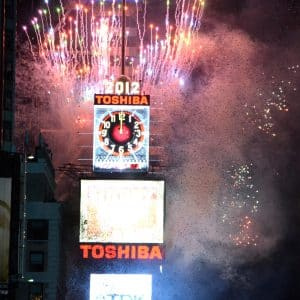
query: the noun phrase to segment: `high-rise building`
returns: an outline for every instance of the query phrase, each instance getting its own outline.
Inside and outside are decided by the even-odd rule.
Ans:
[[[0,241],[0,299],[58,299],[58,294],[60,267],[60,223],[61,219],[60,204],[55,201],[54,196],[55,184],[51,153],[40,135],[39,144],[33,154],[26,146],[22,147],[22,153],[16,153],[14,144],[15,90],[16,47],[15,43],[16,31],[16,0],[0,0],[0,13],[1,45],[0,50],[1,60],[0,85],[1,89],[0,102]]]
[[[1,44],[0,51],[1,58],[0,87],[1,94],[0,99],[0,149],[5,151],[12,152],[14,149],[13,142],[14,120],[15,92],[15,42],[16,20],[16,0],[0,0],[0,27],[1,33],[0,40]]]
[[[18,234],[19,216],[20,194],[21,187],[20,178],[20,174],[21,162],[19,154],[13,153],[14,149],[13,142],[14,116],[15,82],[15,41],[16,19],[16,0],[0,0],[0,28],[1,32],[0,39],[1,44],[0,51],[1,62],[0,63],[0,299],[8,299],[9,295],[9,285],[10,279],[18,274]]]
[[[60,283],[60,255],[61,241],[60,237],[61,227],[61,212],[60,205],[54,198],[55,183],[54,178],[54,171],[51,159],[51,153],[40,134],[39,144],[34,153],[29,152],[25,153],[23,168],[21,172],[23,187],[20,209],[20,234],[18,254],[19,268],[18,277],[14,281],[11,298],[28,300],[59,299],[58,294]]]

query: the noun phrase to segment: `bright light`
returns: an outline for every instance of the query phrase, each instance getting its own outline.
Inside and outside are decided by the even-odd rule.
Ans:
[[[148,274],[90,274],[90,300],[107,299],[124,300],[135,299],[152,300],[152,275]]]
[[[81,191],[80,242],[119,243],[163,243],[164,201],[164,181],[138,180],[81,180]]]
[[[162,275],[163,271],[163,266],[161,264],[159,268],[160,268],[160,272]]]
[[[48,9],[38,9],[39,18],[31,20],[39,49],[36,54],[32,43],[32,39],[25,30],[32,52],[33,56],[40,56],[44,62],[54,70],[57,75],[75,86],[79,86],[76,99],[83,99],[84,86],[100,82],[111,75],[119,76],[120,70],[120,51],[116,37],[121,35],[121,28],[119,21],[117,7],[121,9],[122,5],[114,3],[118,1],[79,1],[74,6],[77,15],[72,17],[70,11],[65,10],[61,0],[59,6],[54,8],[55,13],[58,14],[58,20],[55,20],[48,4],[49,0],[44,0]],[[195,1],[193,6],[185,5],[185,1],[176,1],[176,13],[174,17],[167,13],[163,22],[166,27],[161,29],[154,23],[144,24],[147,15],[146,6],[143,1],[135,0],[136,12],[132,11],[130,14],[137,15],[135,27],[142,28],[146,25],[144,34],[137,35],[133,32],[126,31],[126,44],[131,37],[136,43],[139,50],[134,51],[136,56],[143,60],[136,60],[126,72],[129,77],[136,81],[142,80],[144,92],[150,91],[158,82],[163,82],[167,85],[178,86],[179,82],[172,74],[172,69],[177,69],[184,77],[188,77],[197,60],[198,51],[191,54],[191,48],[199,50],[190,46],[198,32],[203,12],[202,2]],[[78,67],[87,62],[91,62],[90,69],[80,75],[80,82],[78,76]],[[66,44],[63,50],[58,52],[56,43],[62,43]],[[91,3],[93,9],[88,9],[80,2]],[[174,19],[176,27],[172,28],[169,21]],[[193,25],[191,20],[195,21],[197,25]],[[168,8],[171,1],[167,1]],[[84,13],[84,18],[80,15]]]

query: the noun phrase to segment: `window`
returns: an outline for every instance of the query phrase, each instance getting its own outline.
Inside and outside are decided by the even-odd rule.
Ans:
[[[13,51],[14,45],[14,34],[12,30],[7,29],[5,32],[5,45],[6,51],[11,52],[9,51]]]
[[[48,240],[48,220],[28,220],[27,223],[27,239],[30,240]]]
[[[12,139],[12,123],[8,121],[4,121],[3,124],[3,139],[6,141],[10,142]]]
[[[4,109],[7,110],[11,111],[13,107],[13,93],[11,89],[7,88],[6,91],[6,93],[4,105]]]
[[[29,272],[42,272],[45,270],[44,261],[44,252],[39,251],[31,251],[29,254]]]

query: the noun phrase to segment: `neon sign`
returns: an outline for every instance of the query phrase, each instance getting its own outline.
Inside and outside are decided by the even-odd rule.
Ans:
[[[82,252],[82,257],[85,259],[91,258],[96,259],[108,259],[106,260],[114,259],[149,260],[163,260],[162,250],[160,245],[119,245],[111,244],[113,245],[93,244],[81,244],[80,249]]]

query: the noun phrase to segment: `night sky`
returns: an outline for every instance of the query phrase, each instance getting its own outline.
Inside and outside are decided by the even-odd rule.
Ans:
[[[188,274],[175,269],[176,284],[183,286],[178,299],[188,292],[188,299],[299,299],[299,228],[300,213],[299,198],[299,122],[300,112],[298,91],[288,94],[289,111],[285,113],[274,112],[274,127],[275,137],[251,126],[253,119],[247,121],[242,105],[246,103],[260,107],[262,98],[257,97],[258,90],[267,95],[278,81],[293,79],[296,87],[299,87],[299,74],[292,77],[287,68],[299,63],[300,54],[299,31],[300,27],[299,16],[300,3],[296,1],[208,1],[200,35],[203,46],[203,59],[195,72],[194,95],[190,101],[191,105],[184,114],[185,120],[190,120],[179,133],[175,134],[174,145],[182,139],[191,147],[186,151],[181,146],[183,175],[174,185],[191,187],[188,193],[193,202],[186,201],[184,205],[204,209],[209,219],[212,210],[202,203],[205,198],[214,198],[216,193],[215,187],[220,186],[220,182],[213,173],[233,162],[251,162],[255,184],[260,189],[261,201],[260,215],[256,217],[257,227],[260,236],[257,249],[249,247],[238,253],[229,247],[224,239],[219,236],[219,228],[207,229],[200,220],[201,216],[191,212],[192,218],[184,219],[184,223],[191,222],[188,238],[182,239],[186,245],[183,251],[188,251],[190,262]],[[179,108],[178,117],[185,106],[183,102]],[[203,197],[200,201],[192,190]],[[189,242],[191,236],[199,242]],[[196,247],[191,251],[187,243]],[[198,156],[198,165],[194,163]],[[208,230],[208,237],[203,237]],[[186,158],[187,153],[192,161]],[[222,209],[224,206],[217,201]],[[174,153],[177,159],[179,153]]]
[[[168,163],[163,172],[167,182],[166,249],[165,275],[159,287],[162,291],[163,299],[300,299],[300,184],[300,102],[300,2],[296,0],[207,0],[206,6],[198,39],[201,55],[184,89],[176,99],[163,99],[164,121],[160,128],[164,138],[164,152],[168,157]],[[79,284],[82,265],[75,263],[77,252],[73,250],[77,245],[78,219],[78,182],[57,171],[58,197],[64,204],[64,223],[74,234],[65,233],[64,251],[69,265],[65,267],[67,294],[66,299],[74,299],[76,293],[84,293],[85,285]],[[56,169],[62,164],[67,162],[76,151],[71,149],[72,141],[68,136],[68,149],[61,150],[64,137],[60,135],[46,137],[53,152]],[[241,218],[251,217],[250,245],[236,245],[234,239],[239,232]],[[35,3],[20,0],[18,4],[28,11],[28,23],[34,12]],[[149,18],[158,19],[151,9],[161,5],[160,1],[149,1]],[[63,112],[56,114],[53,107],[53,119],[61,121],[64,116]],[[28,79],[25,83],[33,86],[29,89],[33,94],[37,87]],[[73,123],[66,121],[64,126],[70,131]],[[19,64],[17,83],[23,71]],[[24,14],[19,17],[20,22],[27,22]],[[42,111],[39,125],[44,128]],[[234,206],[243,203],[241,208]]]
[[[299,222],[300,218],[299,193],[299,119],[300,115],[299,92],[288,93],[289,111],[285,113],[274,112],[274,126],[272,130],[276,137],[251,126],[253,114],[248,121],[241,105],[246,103],[260,107],[262,98],[257,97],[258,90],[267,95],[278,81],[294,79],[295,86],[299,88],[299,73],[292,77],[287,68],[299,63],[300,53],[299,32],[300,26],[300,3],[296,1],[252,1],[208,1],[200,35],[203,48],[203,59],[195,72],[194,91],[193,98],[189,100],[192,105],[183,113],[184,119],[190,121],[174,136],[174,147],[181,150],[183,175],[174,185],[191,187],[187,193],[194,202],[185,201],[184,205],[205,209],[207,219],[213,211],[204,204],[203,198],[214,198],[216,193],[215,187],[220,186],[220,182],[213,173],[233,162],[251,162],[254,181],[260,191],[261,199],[260,215],[256,217],[257,229],[260,234],[257,249],[244,249],[239,253],[229,247],[224,239],[219,236],[219,228],[207,229],[200,220],[201,214],[192,213],[192,222],[184,217],[184,223],[191,222],[188,237],[182,239],[186,245],[182,251],[188,251],[190,263],[187,274],[174,269],[177,284],[183,286],[179,296],[175,299],[185,298],[184,293],[189,293],[188,299],[299,299],[300,295],[299,284]],[[190,149],[186,150],[175,145],[183,138]],[[187,107],[182,103],[178,108],[178,116],[182,115],[182,110]],[[195,190],[198,195],[204,195],[200,201],[195,194]],[[178,158],[179,154],[174,151],[174,160]],[[206,231],[209,231],[208,237],[204,237]],[[198,164],[193,163],[198,159]],[[193,241],[189,242],[191,236]]]

